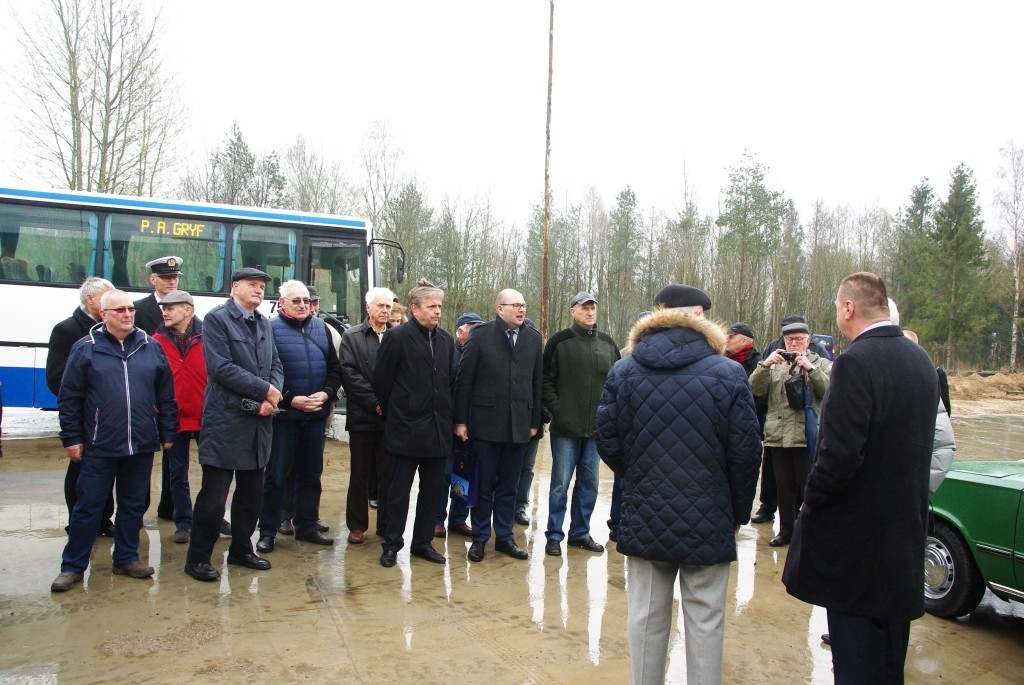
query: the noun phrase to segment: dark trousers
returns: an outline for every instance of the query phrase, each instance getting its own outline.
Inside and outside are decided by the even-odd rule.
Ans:
[[[382,548],[397,551],[404,547],[403,536],[408,515],[411,486],[418,470],[419,476],[419,487],[411,547],[414,549],[430,545],[433,538],[434,521],[439,501],[443,495],[444,487],[443,481],[444,457],[418,457],[406,455],[391,454],[392,473],[387,495],[387,529]]]
[[[209,563],[219,535],[231,482],[235,479],[235,489],[231,506],[231,523],[232,537],[228,554],[240,557],[254,552],[251,540],[262,506],[264,473],[263,469],[235,471],[202,464],[203,476],[202,485],[195,502],[191,538],[187,559],[194,563]]]
[[[170,520],[174,518],[174,505],[173,488],[171,474],[171,466],[165,452],[162,460],[161,473],[161,493],[157,508],[157,514],[158,518]]]
[[[367,531],[369,526],[368,484],[371,473],[376,473],[380,484],[376,524],[377,534],[383,536],[387,530],[387,508],[391,466],[382,431],[350,431],[349,436],[350,460],[350,478],[347,491],[346,510],[346,526],[351,530]]]
[[[111,458],[91,457],[85,459],[77,483],[77,501],[71,517],[68,539],[63,554],[61,570],[82,573],[89,565],[93,544],[97,538],[106,497],[116,482],[118,508],[115,523],[115,539],[113,562],[115,566],[123,566],[138,560],[139,532],[142,526],[145,503],[153,461],[153,452]]]
[[[619,528],[621,516],[622,494],[621,476],[615,474],[613,478],[613,486],[610,507],[609,517],[607,524],[610,531],[615,531]]]
[[[170,478],[170,496],[173,503],[173,518],[176,528],[191,528],[193,514],[189,481],[190,447],[192,440],[198,441],[199,431],[182,431],[177,433],[171,448],[163,452],[163,463],[169,468]],[[161,502],[158,506],[158,516],[164,499],[165,489],[161,496]]]
[[[802,496],[809,474],[810,466],[806,447],[788,448],[779,448],[771,447],[776,484],[778,491],[778,511],[780,523],[779,535],[792,536],[797,511],[802,501]]]
[[[836,685],[902,685],[904,681],[904,665],[909,642],[910,622],[875,619],[828,610],[827,615],[833,663],[834,681]]]
[[[525,513],[529,505],[529,498],[534,476],[534,472],[540,439],[539,434],[528,442],[524,451],[522,468],[517,490],[515,511],[520,512]]]
[[[76,462],[69,460],[64,482],[65,499],[68,510],[69,520],[77,502],[77,486],[84,460]],[[105,500],[100,523],[101,528],[106,524],[111,522],[114,512],[114,505],[113,484],[112,482]]]
[[[759,510],[764,513],[773,515],[778,508],[778,500],[776,482],[773,463],[772,448],[766,447],[763,450],[763,457],[761,469],[760,488],[760,492],[759,496],[760,506]]]
[[[526,444],[502,443],[479,440],[471,440],[470,446],[477,458],[478,470],[478,496],[476,506],[471,509],[471,516],[474,542],[485,542],[491,537],[492,519],[496,541],[513,540],[513,524],[517,492]]]
[[[321,477],[323,469],[324,431],[325,418],[306,421],[275,421],[269,462],[266,470],[263,494],[262,512],[259,517],[260,537],[276,537],[281,521],[281,512],[286,478],[289,470],[294,469],[293,521],[296,535],[310,535],[317,531],[318,510],[322,491]]]

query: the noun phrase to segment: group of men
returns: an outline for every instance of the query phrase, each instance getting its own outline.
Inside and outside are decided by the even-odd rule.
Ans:
[[[325,415],[342,386],[347,392],[352,466],[346,513],[349,544],[361,544],[369,526],[368,473],[376,471],[380,489],[376,531],[383,539],[380,565],[394,567],[403,541],[412,484],[420,476],[410,554],[438,564],[447,560],[431,546],[445,509],[455,439],[476,462],[475,497],[467,525],[453,506],[447,531],[470,534],[469,561],[480,562],[493,531],[496,551],[526,560],[513,532],[526,448],[543,428],[543,407],[551,413],[552,465],[545,553],[560,555],[569,480],[576,474],[567,544],[599,553],[588,524],[596,501],[598,457],[614,471],[622,490],[616,545],[629,558],[628,633],[634,683],[663,683],[672,621],[673,586],[680,583],[689,682],[721,683],[726,591],[738,527],[748,522],[761,463],[762,433],[753,396],[767,395],[766,445],[776,439],[783,527],[771,546],[791,545],[783,576],[788,593],[827,608],[836,683],[901,682],[911,620],[923,615],[923,559],[932,439],[939,397],[937,378],[927,354],[890,321],[884,282],[872,273],[856,273],[842,280],[835,301],[837,327],[852,344],[831,366],[808,351],[809,331],[804,323],[783,328],[784,349],[743,368],[749,328],[738,324],[728,331],[705,317],[712,301],[701,289],[672,283],[655,296],[653,311],[634,326],[622,361],[614,341],[596,329],[596,299],[582,291],[569,302],[573,323],[543,345],[539,333],[526,324],[523,294],[507,288],[497,294],[493,320],[464,315],[454,338],[439,326],[445,292],[424,280],[408,292],[408,323],[391,325],[394,294],[382,288],[366,293],[367,321],[344,332],[337,354],[325,326],[312,312],[309,288],[294,280],[281,285],[277,319],[259,313],[269,275],[252,267],[233,272],[230,298],[198,322],[190,295],[175,289],[154,293],[164,321],[153,338],[135,325],[136,304],[101,278],[82,284],[82,310],[61,325],[64,338],[86,331],[71,347],[59,382],[61,440],[78,471],[68,541],[53,591],[66,591],[82,579],[96,535],[107,533],[109,495],[116,480],[114,572],[144,579],[154,572],[137,557],[154,450],[164,448],[172,516],[190,545],[184,572],[203,581],[220,576],[209,560],[222,523],[230,483],[235,480],[228,562],[259,570],[271,568],[250,543],[258,523],[260,552],[273,551],[285,491],[293,487],[295,539],[328,545],[318,515]],[[175,474],[200,426],[199,457],[204,480],[191,513]],[[816,419],[817,440],[804,433],[803,462],[786,452],[796,438],[788,411],[804,413],[804,427]],[[860,557],[866,549],[878,562],[866,568]],[[201,348],[205,378],[194,355]]]

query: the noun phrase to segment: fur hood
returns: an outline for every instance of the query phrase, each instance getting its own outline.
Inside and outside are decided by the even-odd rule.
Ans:
[[[632,354],[637,343],[646,335],[654,331],[675,328],[689,328],[702,335],[714,352],[722,356],[725,351],[727,339],[726,328],[721,324],[708,319],[695,317],[679,309],[668,308],[654,310],[651,314],[635,324],[630,332],[625,354]]]

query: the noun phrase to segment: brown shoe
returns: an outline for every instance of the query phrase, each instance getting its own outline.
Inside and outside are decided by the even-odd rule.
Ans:
[[[79,573],[62,571],[51,584],[51,592],[64,592],[68,591],[77,583],[83,581],[83,574]]]
[[[140,561],[135,561],[123,566],[114,566],[111,571],[115,574],[124,575],[128,575],[134,578],[141,579],[150,577],[156,572],[153,567],[145,565]]]
[[[364,542],[364,532],[360,530],[356,529],[357,530],[351,530],[347,538],[348,543],[353,544],[360,544]]]
[[[295,530],[294,529],[292,521],[289,519],[283,519],[279,525],[278,532],[283,535],[294,535]]]
[[[454,533],[468,537],[472,537],[473,532],[471,526],[465,523],[449,526],[449,532]]]
[[[442,538],[446,537],[446,528],[442,525],[437,525],[434,529],[434,538]]]

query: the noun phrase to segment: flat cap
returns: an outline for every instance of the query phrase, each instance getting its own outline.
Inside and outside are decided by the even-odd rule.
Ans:
[[[192,296],[187,291],[179,290],[173,290],[159,302],[159,306],[165,306],[175,304],[185,303],[194,306],[194,302]]]
[[[753,329],[749,324],[742,322],[738,322],[731,325],[727,331],[727,335],[742,335],[752,339],[755,338]]]
[[[798,322],[793,322],[782,327],[782,334],[784,335],[794,333],[800,333],[800,332],[808,334],[810,333],[809,329],[806,323]]]
[[[581,291],[571,298],[570,303],[570,308],[589,302],[593,302],[597,305],[597,300],[591,294],[584,291]]]
[[[659,291],[654,300],[654,305],[669,308],[677,308],[701,306],[706,311],[711,308],[711,300],[706,292],[698,288],[683,284],[670,284]]]
[[[176,275],[181,273],[182,258],[175,256],[167,256],[152,260],[146,263],[146,267],[150,267],[152,274],[163,275]]]
[[[272,277],[268,274],[258,269],[251,267],[243,267],[233,271],[231,275],[231,282],[248,279],[260,279],[266,282],[272,280]]]
[[[307,286],[307,290],[308,290],[311,301],[318,301],[321,299],[316,288],[313,286]]]
[[[800,315],[786,315],[782,320],[780,324],[781,327],[784,327],[790,324],[797,323],[806,323],[804,317]]]
[[[456,328],[460,328],[464,325],[469,324],[480,324],[484,322],[478,314],[474,312],[467,312],[458,317]]]

